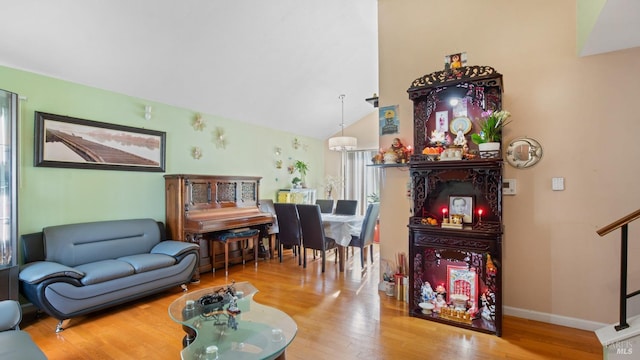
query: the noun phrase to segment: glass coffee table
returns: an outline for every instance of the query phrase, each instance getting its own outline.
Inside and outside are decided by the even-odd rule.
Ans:
[[[222,286],[204,289],[184,294],[169,305],[169,315],[175,321],[181,324],[186,334],[183,340],[183,348],[181,358],[185,360],[198,359],[284,359],[285,351],[297,333],[297,325],[292,318],[285,313],[275,308],[256,303],[252,297],[259,291],[247,281]]]

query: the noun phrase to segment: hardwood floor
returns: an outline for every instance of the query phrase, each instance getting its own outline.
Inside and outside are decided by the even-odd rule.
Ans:
[[[377,248],[374,265],[361,273],[358,251],[347,259],[345,273],[339,273],[332,254],[328,256],[325,275],[320,272],[320,260],[313,260],[310,253],[307,270],[298,266],[290,251],[284,253],[283,264],[276,260],[260,261],[257,271],[252,264],[230,266],[228,280],[224,276],[224,271],[202,274],[200,284],[188,286],[190,291],[225,284],[231,280],[252,282],[260,291],[254,298],[257,302],[278,308],[291,316],[298,325],[298,334],[286,351],[287,359],[483,359],[602,359],[602,348],[594,333],[590,332],[512,317],[505,317],[502,338],[407,316],[407,304],[386,296],[377,290],[379,276]],[[167,310],[169,304],[182,293],[177,289],[88,316],[72,319],[68,328],[57,335],[54,330],[58,320],[48,317],[36,319],[26,314],[22,326],[50,359],[179,359],[183,332],[180,326],[169,318]]]

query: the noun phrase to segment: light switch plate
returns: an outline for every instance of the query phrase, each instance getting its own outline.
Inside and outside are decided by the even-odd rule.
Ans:
[[[563,191],[564,189],[564,178],[562,177],[556,177],[552,178],[552,190],[555,191]]]
[[[506,195],[514,195],[517,193],[516,184],[516,179],[503,179],[503,194]]]

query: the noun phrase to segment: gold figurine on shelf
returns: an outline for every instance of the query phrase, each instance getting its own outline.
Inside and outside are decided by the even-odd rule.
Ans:
[[[396,163],[407,163],[410,155],[410,147],[404,146],[399,138],[394,138],[391,146],[382,154],[383,160],[385,164]],[[375,163],[375,156],[374,161]]]

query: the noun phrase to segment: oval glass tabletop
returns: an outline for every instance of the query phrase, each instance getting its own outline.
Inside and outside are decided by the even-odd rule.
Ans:
[[[282,355],[297,333],[297,325],[293,319],[285,313],[275,308],[263,305],[254,301],[253,296],[259,291],[247,281],[195,291],[183,295],[169,305],[169,316],[176,322],[181,324],[187,334],[183,340],[185,347],[181,353],[181,359],[202,359],[208,346],[215,345],[218,349],[218,359],[275,359]]]

